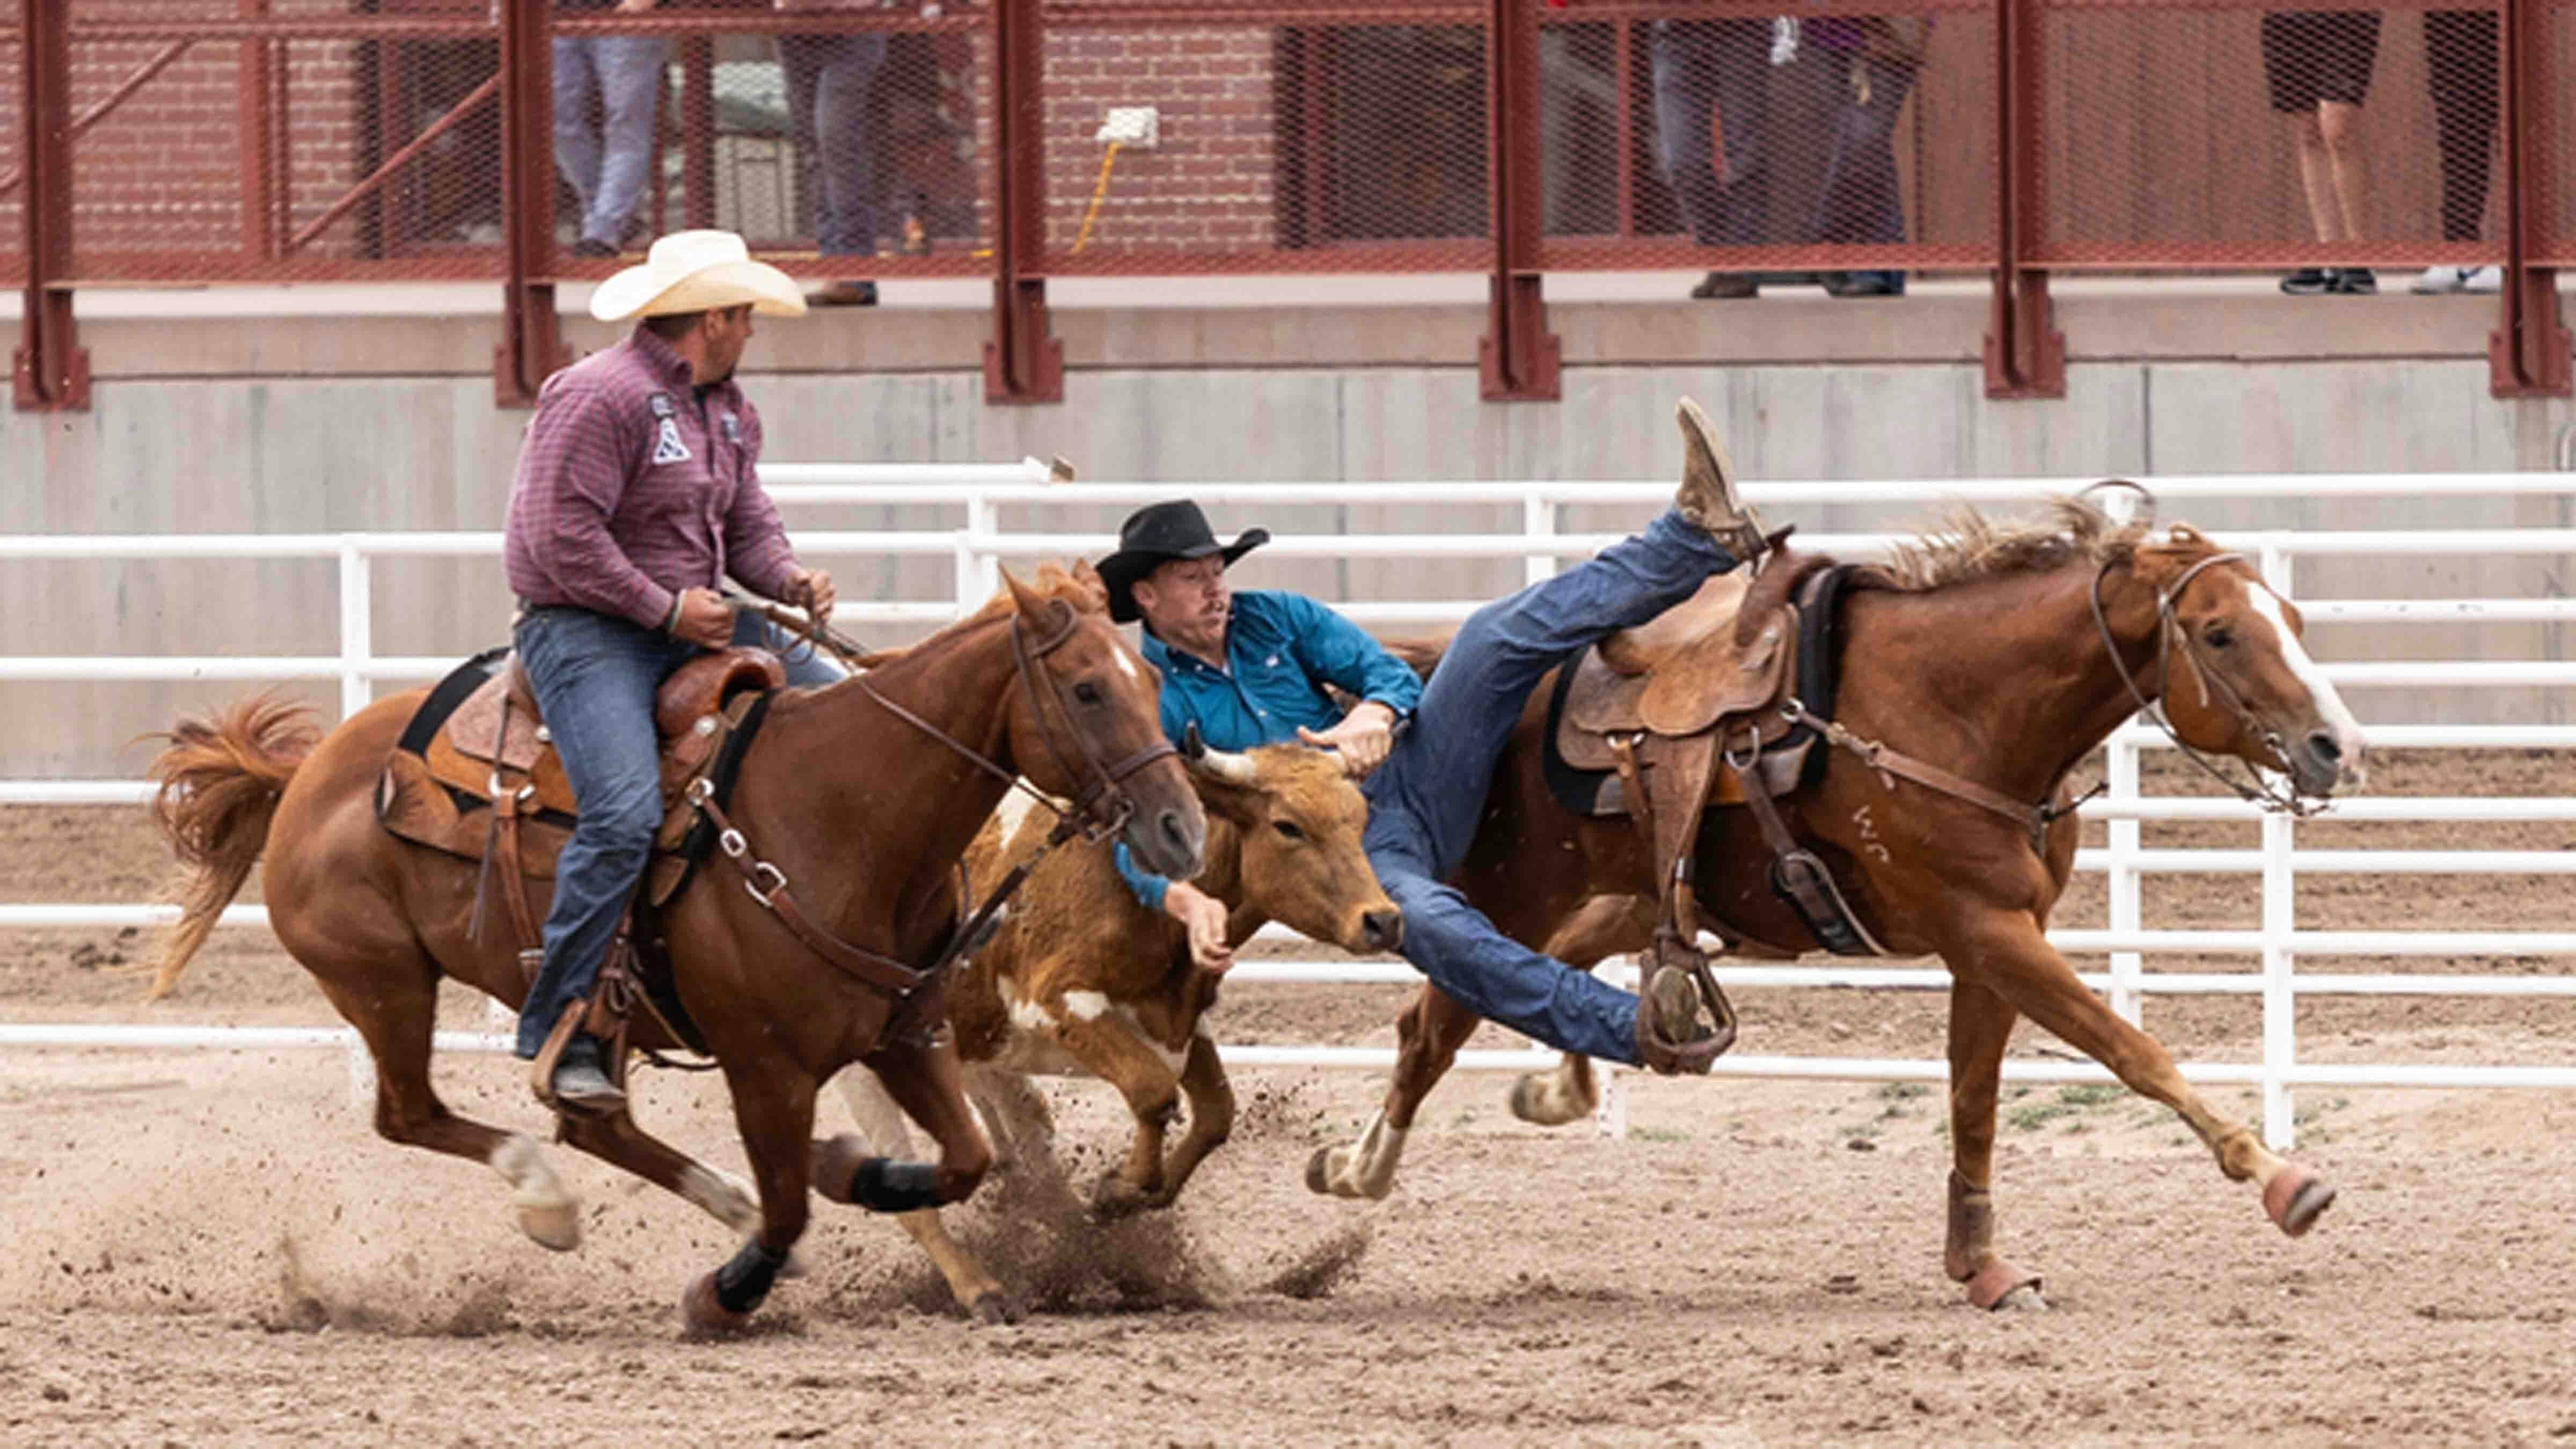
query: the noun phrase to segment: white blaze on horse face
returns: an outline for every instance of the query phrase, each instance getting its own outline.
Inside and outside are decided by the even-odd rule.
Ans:
[[[1128,650],[1122,647],[1113,652],[1113,657],[1120,671],[1129,681],[1142,683],[1142,676]]]
[[[2323,672],[2304,649],[2303,643],[2290,626],[2276,596],[2267,589],[2248,589],[2251,605],[2273,628],[2285,663],[2310,694],[2325,728],[2330,732],[2346,763],[2345,772],[2348,777],[2354,768],[2351,762],[2360,760],[2364,743],[2361,728]]]

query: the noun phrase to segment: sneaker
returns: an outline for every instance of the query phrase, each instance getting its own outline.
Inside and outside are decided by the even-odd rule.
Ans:
[[[845,280],[832,282],[807,296],[808,305],[822,307],[869,307],[878,305],[879,297],[876,283],[868,280]]]
[[[1826,273],[1821,280],[1822,287],[1830,295],[1838,297],[1860,297],[1901,296],[1904,291],[1904,273],[1892,271],[1864,271],[1858,272]]]
[[[2500,293],[2503,280],[2501,266],[2493,264],[2487,264],[2479,267],[2464,269],[2461,290],[2466,293],[2491,295]]]
[[[2337,280],[2334,272],[2326,268],[2309,267],[2300,269],[2281,281],[2279,290],[2290,295],[2324,295],[2337,290]]]
[[[582,1032],[571,1037],[564,1045],[547,1084],[559,1109],[596,1115],[613,1114],[626,1108],[626,1094],[609,1079],[603,1066],[601,1045],[597,1038]]]
[[[1759,282],[1751,274],[1711,271],[1706,273],[1702,280],[1690,290],[1690,297],[1701,300],[1750,298],[1758,294]]]
[[[2500,267],[2493,265],[2471,267],[2457,266],[2440,266],[2429,268],[2411,284],[2409,290],[2417,295],[2472,294],[2493,294],[2500,291],[2502,279]]]
[[[2378,289],[2376,275],[2370,268],[2344,268],[2334,270],[2334,293],[2346,295],[2374,295]]]
[[[1685,397],[1677,404],[1677,418],[1685,439],[1684,475],[1675,495],[1675,508],[1687,521],[1722,542],[1750,534],[1757,547],[1760,536],[1750,512],[1738,494],[1725,445],[1698,404]],[[1739,559],[1752,556],[1738,547]]]

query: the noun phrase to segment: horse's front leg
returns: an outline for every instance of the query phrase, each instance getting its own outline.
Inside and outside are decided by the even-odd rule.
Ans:
[[[2270,1151],[2251,1128],[2211,1109],[2182,1079],[2166,1049],[2120,1017],[2080,982],[2071,966],[2046,941],[2036,920],[2027,912],[1982,907],[1966,918],[1959,948],[1942,950],[1957,976],[1978,981],[2018,1011],[2109,1068],[2126,1087],[2170,1107],[2208,1145],[2225,1177],[2258,1185],[2267,1215],[2287,1236],[2305,1234],[2334,1199],[2335,1188]]]
[[[728,1053],[722,1058],[737,1120],[760,1199],[761,1224],[731,1261],[694,1281],[682,1298],[684,1328],[694,1336],[741,1331],[766,1297],[808,1222],[808,1189],[812,1173],[811,1130],[818,1082],[800,1065],[774,1053],[751,1055]]]
[[[1972,1304],[1985,1309],[2046,1309],[2038,1276],[2015,1267],[1995,1252],[1991,1199],[1992,1173],[2000,1068],[2017,1014],[2002,999],[1982,985],[1959,978],[1953,982],[1949,1023],[1950,1115],[1954,1165],[1948,1184],[1948,1217],[1944,1261],[1947,1274],[1964,1285]]]
[[[957,1304],[982,1323],[1014,1322],[1019,1315],[996,1278],[948,1234],[935,1207],[926,1206],[898,1213],[897,1221],[939,1269]],[[913,1145],[900,1109],[872,1070],[855,1066],[839,1074],[844,1096],[869,1150],[886,1162],[910,1159]],[[846,1195],[856,1168],[836,1172],[828,1170],[849,1149],[822,1143],[816,1153],[818,1186],[828,1179],[836,1180]]]
[[[1398,1057],[1384,1105],[1356,1142],[1344,1147],[1318,1149],[1310,1159],[1305,1180],[1313,1193],[1383,1199],[1389,1193],[1419,1106],[1453,1064],[1457,1053],[1482,1018],[1428,982],[1399,1019]]]

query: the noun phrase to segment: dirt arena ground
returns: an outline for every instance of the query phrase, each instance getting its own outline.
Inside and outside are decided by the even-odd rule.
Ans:
[[[1636,1081],[1628,1140],[1514,1122],[1496,1077],[1459,1075],[1434,1098],[1393,1197],[1374,1205],[1310,1197],[1300,1179],[1309,1152],[1355,1134],[1383,1087],[1369,1072],[1238,1072],[1244,1121],[1174,1213],[1100,1229],[1032,1172],[1000,1180],[956,1220],[1036,1310],[1018,1327],[970,1327],[892,1225],[827,1207],[807,1241],[813,1272],[781,1286],[747,1342],[676,1342],[680,1285],[731,1253],[730,1235],[677,1201],[558,1148],[553,1160],[585,1204],[583,1250],[555,1256],[520,1237],[490,1172],[376,1140],[336,1052],[6,1051],[0,1082],[0,1444],[544,1444],[578,1442],[1499,1443],[2563,1443],[2576,1439],[2576,1176],[2564,1167],[2576,1093],[2309,1091],[2298,1096],[2302,1157],[2343,1189],[2314,1235],[2288,1242],[2162,1111],[2106,1088],[2008,1088],[1996,1189],[2006,1251],[2046,1275],[2054,1312],[1992,1316],[1969,1309],[1939,1271],[1947,1133],[1937,1093],[1912,1086]],[[174,1000],[137,1007],[139,936],[61,931],[0,933],[0,1021],[334,1024],[309,982],[262,932],[223,931]],[[2311,1060],[2576,1062],[2576,1005],[2439,997],[2305,1002],[2300,1046]],[[161,884],[167,861],[131,810],[0,811],[0,900],[138,900]],[[2300,887],[2303,926],[2567,928],[2567,878],[2319,877]],[[1746,992],[1746,1052],[1937,1057],[1943,1036],[1937,994]],[[1219,1010],[1223,1040],[1391,1043],[1395,989],[1237,987]],[[2388,758],[2377,793],[2565,794],[2566,766],[2543,753]],[[2260,1027],[2253,998],[2157,998],[2147,1025],[2184,1059],[2253,1061]],[[2301,825],[2303,845],[2576,849],[2576,826]],[[675,1141],[739,1168],[722,1095],[703,1078],[643,1077],[641,1115]],[[2171,925],[2253,925],[2253,877],[2150,877],[2148,920]],[[1123,1111],[1098,1083],[1049,1083],[1078,1186],[1123,1142]],[[462,1112],[541,1131],[513,1068],[480,1055],[444,1061],[441,1088]],[[2461,959],[2313,968],[2556,972],[2560,961]],[[2148,845],[2252,843],[2252,827],[2147,827]],[[2101,921],[2099,878],[2080,877],[2061,923]],[[482,1003],[456,994],[445,1024],[481,1027]],[[2246,961],[2162,959],[2152,969],[2247,969]],[[2219,1092],[2227,1111],[2257,1117],[2251,1092]],[[2025,1026],[2017,1053],[2063,1051]]]

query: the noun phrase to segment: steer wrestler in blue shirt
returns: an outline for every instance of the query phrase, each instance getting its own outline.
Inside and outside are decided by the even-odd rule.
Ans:
[[[1211,747],[1236,751],[1294,740],[1339,749],[1350,774],[1365,775],[1387,757],[1393,724],[1411,713],[1424,688],[1415,673],[1359,628],[1315,600],[1282,591],[1230,592],[1224,569],[1270,537],[1265,529],[1248,529],[1230,545],[1220,545],[1196,502],[1176,500],[1147,506],[1129,517],[1121,529],[1121,549],[1098,564],[1114,621],[1144,623],[1143,656],[1162,672],[1161,719],[1167,735],[1177,743],[1192,724]],[[1167,912],[1186,926],[1194,958],[1203,969],[1222,970],[1230,960],[1225,906],[1186,882],[1173,882],[1140,870],[1122,842],[1113,852],[1117,869],[1144,906]],[[1322,686],[1328,682],[1360,701],[1346,715]]]
[[[1364,841],[1380,883],[1404,914],[1402,954],[1444,991],[1476,1012],[1557,1048],[1670,1073],[1707,1071],[1716,1053],[1686,975],[1666,967],[1647,983],[1647,1001],[1508,939],[1443,878],[1466,857],[1500,754],[1539,678],[1609,632],[1643,623],[1760,551],[1761,533],[1736,494],[1724,448],[1695,403],[1680,404],[1686,466],[1675,504],[1646,529],[1583,563],[1477,610],[1460,629],[1416,703],[1397,695],[1379,661],[1393,662],[1347,622],[1310,600],[1275,592],[1240,595],[1230,606],[1222,569],[1268,536],[1257,529],[1220,548],[1194,503],[1164,503],[1139,512],[1122,529],[1120,551],[1099,563],[1114,619],[1146,619],[1146,657],[1164,670],[1162,721],[1174,738],[1193,721],[1210,744],[1236,750],[1289,736],[1341,746],[1356,773],[1384,760],[1363,786],[1372,810]],[[1120,856],[1140,897],[1189,923],[1195,951],[1203,929],[1177,883],[1158,893]],[[1335,713],[1315,680],[1329,679],[1368,701],[1320,735],[1306,725]],[[1390,749],[1386,729],[1409,703],[1414,724]],[[1223,909],[1209,901],[1222,947]]]

